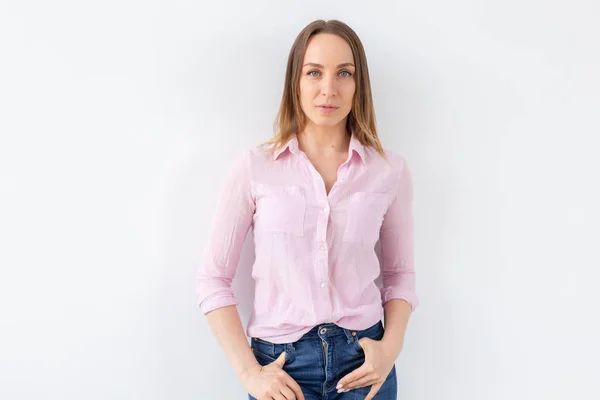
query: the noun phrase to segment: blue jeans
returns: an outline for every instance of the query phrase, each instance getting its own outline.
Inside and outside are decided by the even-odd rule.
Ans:
[[[354,331],[343,328],[331,323],[316,326],[297,341],[292,343],[277,344],[256,338],[251,338],[251,348],[260,365],[266,365],[272,363],[284,350],[286,354],[286,362],[283,368],[300,386],[306,400],[353,400],[364,399],[370,390],[371,386],[362,387],[338,394],[336,387],[339,380],[362,365],[365,360],[364,352],[357,340],[366,337],[380,341],[384,333],[383,323],[380,321],[370,328]],[[395,365],[373,400],[397,400],[397,380]],[[249,395],[249,400],[256,400],[253,396]]]

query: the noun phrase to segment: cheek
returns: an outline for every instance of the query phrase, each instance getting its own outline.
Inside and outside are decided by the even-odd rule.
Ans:
[[[349,97],[352,98],[354,94],[356,85],[354,81],[350,82],[346,85],[343,86],[342,90],[344,94],[345,97]]]
[[[349,107],[352,105],[355,92],[355,90],[353,86],[348,88],[344,91],[343,96],[345,102]]]
[[[318,91],[315,89],[314,85],[306,84],[300,84],[300,98],[303,105],[308,107],[309,106],[313,103],[315,96],[318,95]]]

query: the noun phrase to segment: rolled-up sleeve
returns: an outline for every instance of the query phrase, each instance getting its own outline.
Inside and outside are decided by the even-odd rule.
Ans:
[[[381,289],[382,305],[392,299],[403,299],[410,304],[413,311],[417,308],[419,301],[416,293],[415,280],[413,238],[413,185],[411,173],[406,162],[402,157],[399,169],[400,173],[393,199],[384,217],[380,233],[382,278],[383,284]]]
[[[255,204],[251,190],[250,173],[250,153],[246,152],[243,157],[239,158],[229,173],[219,198],[207,243],[204,248],[196,279],[196,293],[198,297],[198,305],[204,314],[221,307],[239,304],[232,289],[232,283],[246,236],[251,224],[255,208]]]

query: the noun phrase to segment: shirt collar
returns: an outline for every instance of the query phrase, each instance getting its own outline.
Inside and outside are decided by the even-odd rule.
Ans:
[[[295,155],[299,155],[299,151],[298,142],[296,134],[294,134],[283,147],[274,153],[274,160],[278,159],[281,154],[288,150]],[[358,139],[353,133],[351,136],[349,147],[349,152],[356,152],[360,157],[362,162],[366,163],[365,147]]]
[[[300,154],[299,153],[299,149],[298,144],[297,137],[294,133],[286,144],[279,149],[279,150],[275,152],[274,157],[275,160],[283,153],[288,149],[289,149],[289,151],[296,155]]]
[[[349,146],[349,152],[355,151],[360,157],[362,162],[366,164],[366,159],[365,148],[364,146],[358,139],[354,134],[352,134]]]

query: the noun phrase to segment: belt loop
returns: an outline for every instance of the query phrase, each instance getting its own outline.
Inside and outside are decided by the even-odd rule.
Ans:
[[[286,353],[286,361],[292,361],[294,360],[296,355],[295,350],[293,343],[286,343],[284,346],[284,350]]]
[[[349,330],[345,328],[342,328],[347,338],[347,343],[349,344],[356,340],[356,331],[353,331]],[[354,336],[353,333],[354,332]]]

